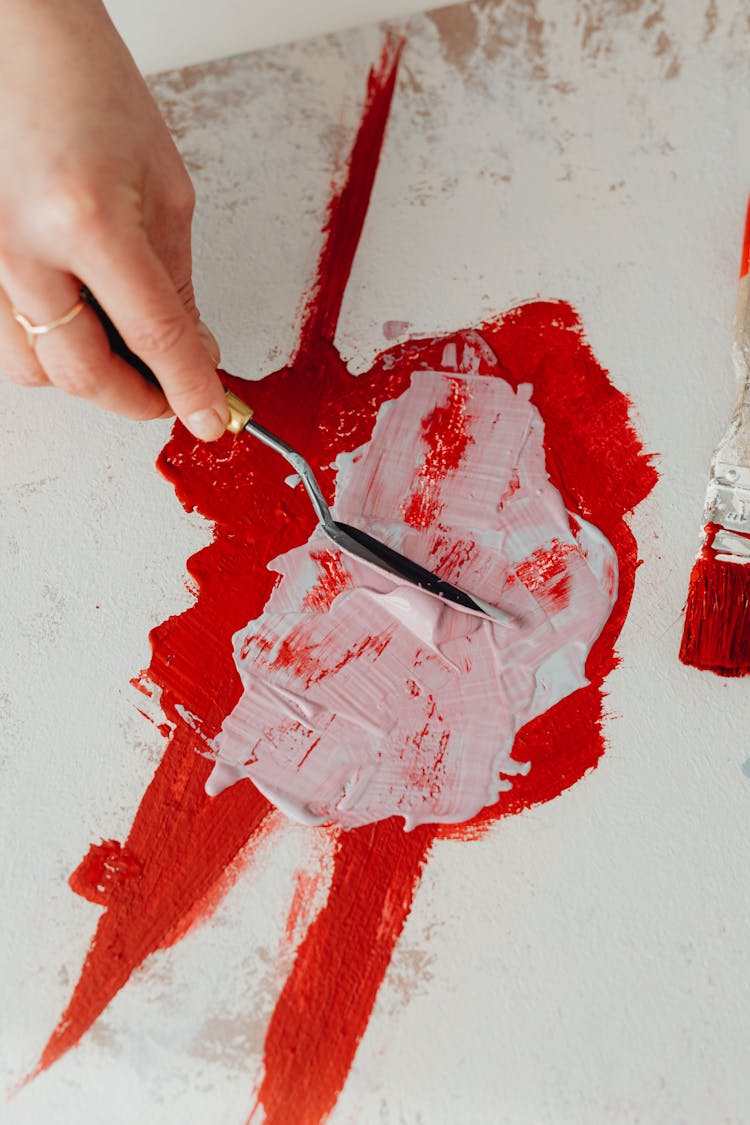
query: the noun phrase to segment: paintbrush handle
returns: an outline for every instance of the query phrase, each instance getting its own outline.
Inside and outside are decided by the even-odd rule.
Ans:
[[[748,372],[750,372],[750,200],[749,198],[745,223],[739,275],[739,280],[735,316],[733,342],[733,359],[738,382],[738,390],[741,399],[746,397],[748,389]]]
[[[732,360],[736,381],[737,393],[729,426],[718,447],[714,459],[714,472],[720,476],[725,476],[724,467],[739,467],[743,470],[743,485],[750,485],[750,203],[749,199],[744,230],[732,345]]]

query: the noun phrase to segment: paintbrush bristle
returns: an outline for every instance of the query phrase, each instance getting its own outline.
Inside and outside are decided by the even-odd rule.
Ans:
[[[750,673],[750,563],[734,563],[701,554],[697,559],[692,570],[685,610],[685,620],[679,658],[685,664],[726,676],[742,676]]]

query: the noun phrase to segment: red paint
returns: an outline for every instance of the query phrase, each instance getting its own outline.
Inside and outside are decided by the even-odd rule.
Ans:
[[[99,845],[92,844],[88,852],[77,868],[71,874],[68,881],[71,888],[75,893],[96,904],[103,905],[107,902],[112,888],[117,882],[138,877],[140,873],[140,864],[115,840],[103,840]]]
[[[439,536],[435,541],[430,568],[438,573],[444,578],[450,581],[460,576],[461,569],[474,555],[476,551],[476,543],[472,540],[451,539],[447,537]]]
[[[728,562],[718,558],[713,543],[720,526],[710,522],[704,529],[705,541],[691,572],[679,658],[684,664],[727,677],[750,675],[750,564]],[[732,532],[744,538],[750,538],[742,533]]]
[[[740,266],[740,280],[750,271],[750,199],[749,197],[747,207]]]
[[[434,836],[433,830],[421,828],[406,835],[399,821],[392,819],[371,827],[342,834],[337,838],[333,875],[327,904],[309,928],[296,954],[294,968],[277,1002],[267,1032],[265,1044],[265,1072],[256,1102],[263,1106],[265,1125],[318,1125],[331,1110],[346,1079],[357,1046],[366,1029],[377,991],[409,912],[419,877]]]
[[[435,408],[423,422],[421,437],[425,450],[412,492],[401,508],[404,521],[412,527],[424,529],[433,525],[440,514],[439,485],[448,473],[457,469],[469,443],[473,441],[467,430],[465,413],[467,396],[465,387],[459,382],[450,380],[450,388],[447,402]]]
[[[508,502],[520,487],[520,479],[517,469],[514,469],[511,476],[507,489],[502,495],[498,504],[498,510],[502,510],[506,502]]]
[[[311,557],[318,567],[320,574],[319,579],[307,594],[304,604],[305,608],[318,612],[324,612],[329,608],[336,597],[348,586],[352,585],[351,578],[342,564],[340,555],[328,550],[322,550],[311,553]]]
[[[563,543],[555,539],[551,543],[549,548],[540,548],[533,552],[515,571],[515,575],[531,593],[538,592],[565,573],[565,557],[576,551],[575,545]]]
[[[637,560],[636,543],[623,517],[652,489],[656,476],[630,424],[627,399],[613,387],[584,340],[576,313],[566,304],[542,301],[521,306],[480,330],[511,384],[530,383],[545,422],[548,469],[569,507],[595,522],[618,551],[621,590],[613,614],[588,659],[589,684],[518,734],[517,757],[533,764],[528,776],[515,778],[512,790],[468,826],[404,830],[396,819],[335,837],[334,873],[325,905],[307,930],[268,1027],[259,1097],[268,1125],[317,1125],[332,1108],[345,1081],[406,918],[432,841],[439,836],[472,839],[497,819],[558,795],[597,763],[604,746],[601,730],[603,681],[616,663],[614,646],[630,602]],[[43,1053],[39,1069],[49,1065],[79,1039],[149,953],[172,944],[211,908],[239,867],[241,850],[268,830],[269,804],[246,781],[209,800],[202,790],[210,764],[199,753],[238,699],[239,684],[230,643],[235,630],[259,615],[277,578],[265,568],[270,559],[306,541],[315,523],[307,498],[284,483],[286,468],[275,454],[249,439],[226,437],[214,446],[199,445],[178,423],[159,463],[187,510],[198,510],[215,525],[214,542],[188,562],[197,590],[196,605],[153,630],[153,658],[142,679],[160,689],[164,716],[176,726],[123,847],[138,865],[136,874],[113,873],[105,907],[70,1003]],[[449,343],[459,356],[466,333],[409,342],[381,354],[367,374],[352,378],[333,343],[342,297],[368,205],[395,83],[399,49],[389,45],[369,78],[365,109],[345,182],[330,205],[317,278],[303,316],[298,350],[291,364],[251,387],[257,417],[303,452],[330,495],[332,459],[369,439],[379,405],[406,389],[414,366],[434,370]],[[200,735],[182,721],[179,704],[198,719]],[[226,383],[241,392],[243,384],[227,375]]]

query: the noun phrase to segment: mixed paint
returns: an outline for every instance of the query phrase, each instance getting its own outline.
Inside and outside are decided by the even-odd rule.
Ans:
[[[235,636],[235,662],[244,688],[212,745],[219,759],[208,781],[209,793],[246,776],[277,806],[305,824],[336,823],[346,829],[402,815],[409,830],[418,824],[467,821],[511,786],[510,778],[529,767],[510,756],[518,729],[585,683],[585,660],[612,609],[616,594],[616,556],[613,548],[592,525],[567,512],[545,469],[543,424],[526,383],[514,391],[501,376],[498,360],[479,335],[468,336],[443,348],[440,370],[415,369],[403,394],[380,407],[370,441],[337,459],[336,518],[352,523],[487,602],[497,602],[512,616],[510,625],[454,609],[443,601],[331,546],[321,531],[270,564],[281,577],[261,615]],[[474,374],[484,357],[486,374]]]
[[[365,107],[344,182],[329,203],[325,240],[292,360],[251,388],[257,418],[305,454],[336,512],[513,614],[511,626],[456,611],[339,553],[317,533],[310,504],[275,453],[242,436],[203,447],[178,425],[159,462],[186,509],[200,511],[214,526],[214,541],[188,563],[198,591],[194,606],[153,630],[153,658],[137,683],[160,699],[168,742],[125,841],[96,843],[71,877],[72,889],[104,907],[80,977],[38,1064],[43,1070],[76,1044],[148,955],[175,943],[214,906],[276,825],[275,802],[327,839],[333,866],[328,896],[302,937],[267,1030],[258,1104],[269,1124],[289,1121],[288,1090],[295,1089],[295,1122],[317,1124],[336,1104],[435,840],[449,836],[471,840],[500,818],[556,796],[595,766],[604,750],[602,722],[603,681],[616,664],[615,645],[633,593],[638,549],[624,517],[649,493],[657,478],[629,421],[629,405],[590,352],[574,309],[561,302],[532,301],[476,328],[390,346],[363,375],[352,376],[334,345],[338,315],[372,190],[396,80],[400,48],[390,43],[369,77]],[[227,375],[226,384],[242,395],[247,386]]]

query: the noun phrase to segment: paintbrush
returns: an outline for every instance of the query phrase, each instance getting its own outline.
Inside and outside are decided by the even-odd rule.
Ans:
[[[443,579],[362,530],[334,519],[311,467],[300,453],[280,438],[254,421],[252,408],[235,394],[224,388],[230,413],[227,430],[236,435],[247,432],[278,453],[295,469],[306,491],[323,531],[333,543],[347,553],[409,584],[436,595],[451,605],[501,624],[511,624],[516,618],[501,609]],[[147,364],[128,347],[111,319],[90,291],[84,287],[80,293],[97,315],[105,330],[112,351],[131,365],[143,377],[158,386],[158,380]]]
[[[713,456],[704,512],[704,524],[701,547],[691,574],[680,655],[683,663],[727,676],[738,676],[750,673],[750,199],[745,226],[732,349],[732,361],[737,382],[737,397],[729,425]]]

